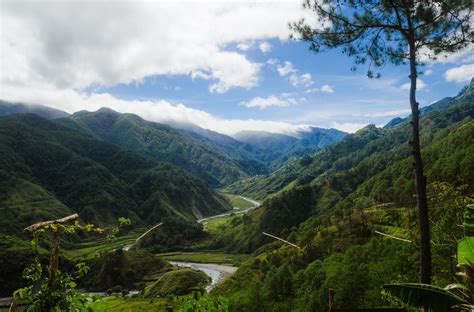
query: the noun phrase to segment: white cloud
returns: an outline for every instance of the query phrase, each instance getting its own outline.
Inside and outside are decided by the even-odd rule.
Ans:
[[[423,81],[421,79],[417,79],[417,90],[421,90],[425,89],[428,85]],[[403,90],[409,91],[411,86],[410,82],[403,84],[399,87]]]
[[[323,85],[320,90],[322,91],[320,92],[327,93],[333,93],[335,92],[332,86],[328,85]]]
[[[287,61],[285,61],[283,66],[277,66],[277,70],[280,76],[285,76],[291,73],[296,73],[297,71],[293,66],[293,65],[291,62]]]
[[[242,105],[248,108],[257,108],[264,109],[268,107],[284,107],[297,104],[298,103],[296,99],[289,97],[288,95],[282,94],[282,96],[281,97],[271,96],[264,98],[260,97],[256,97],[250,100],[245,102],[241,102],[241,106]]]
[[[398,110],[393,110],[389,111],[377,112],[366,114],[363,115],[366,117],[371,117],[373,118],[382,117],[401,116],[406,115],[411,113],[411,110],[409,109],[400,109]]]
[[[319,88],[312,88],[308,89],[304,92],[311,94],[311,93],[315,93],[319,91]]]
[[[360,129],[361,129],[367,125],[367,123],[345,123],[333,122],[331,125],[332,128],[335,128],[346,132],[353,133]]]
[[[1,94],[3,100],[14,102],[18,102],[47,105],[71,113],[81,110],[94,111],[102,107],[108,107],[119,112],[136,114],[147,120],[163,123],[190,123],[225,134],[232,135],[242,130],[248,130],[265,131],[292,135],[296,135],[297,131],[307,129],[307,125],[295,125],[285,122],[271,121],[250,119],[246,120],[236,119],[224,119],[210,114],[204,111],[188,107],[183,104],[173,104],[164,100],[125,100],[119,99],[107,93],[96,94],[98,93],[89,94],[69,89],[58,89],[53,87],[45,88],[36,88],[22,87],[22,92],[18,92],[18,88],[8,87],[3,86]],[[297,102],[292,98],[288,98],[288,95],[282,95],[281,100],[292,104]]]
[[[273,66],[277,64],[279,62],[278,59],[274,58],[269,58],[271,59],[268,59],[266,63],[269,65]]]
[[[301,86],[308,87],[312,85],[313,83],[311,75],[312,74],[306,73],[300,76],[296,74],[292,74],[290,77],[290,81],[293,86]]]
[[[445,79],[448,81],[453,81],[461,83],[468,82],[474,77],[474,64],[468,64],[450,69],[445,72]]]
[[[310,88],[305,91],[306,93],[311,94],[318,92],[327,93],[333,93],[335,92],[332,86],[328,85],[324,85],[320,87],[322,88]]]
[[[433,75],[433,70],[432,69],[428,69],[424,71],[423,74],[427,76],[431,75],[432,73]]]
[[[299,76],[299,70],[296,69],[291,62],[285,61],[282,66],[277,59],[271,59],[266,62],[274,67],[275,64],[279,75],[285,77],[289,75],[289,80],[292,85],[296,87],[297,86],[309,87],[314,83],[312,77],[310,73],[306,73]]]
[[[212,75],[208,73],[206,73],[200,70],[196,70],[191,72],[191,77],[193,80],[196,79],[201,79],[208,80],[212,78]]]
[[[250,43],[244,42],[240,42],[242,43],[237,44],[237,48],[242,51],[246,51],[250,49],[252,46],[252,44]]]
[[[271,44],[267,42],[262,42],[259,46],[259,50],[260,48],[261,52],[265,54],[266,53],[270,52],[272,48]]]
[[[257,85],[260,66],[237,51],[229,51],[225,48],[230,44],[277,38],[286,41],[290,32],[287,23],[303,17],[315,20],[310,13],[303,10],[298,2],[211,2],[201,3],[197,2],[117,1],[112,4],[104,1],[95,1],[46,2],[5,0],[0,2],[0,48],[2,52],[0,56],[0,81],[1,85],[36,86],[51,84],[56,88],[82,90],[90,86],[111,86],[121,83],[139,82],[146,77],[157,75],[188,75],[199,70],[210,76],[210,92],[223,92],[235,87],[251,88]]]
[[[445,64],[452,63],[459,63],[457,64],[474,62],[474,43],[465,48],[456,52],[448,52],[442,53],[436,56],[425,47],[421,49],[419,53],[420,61],[427,63],[441,63]],[[435,61],[431,58],[436,57]]]

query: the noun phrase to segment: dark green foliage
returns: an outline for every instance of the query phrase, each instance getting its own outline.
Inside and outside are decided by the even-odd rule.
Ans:
[[[189,298],[183,302],[178,311],[179,312],[225,312],[229,311],[229,303],[227,298],[221,297],[216,297],[204,296],[196,300],[196,298]]]
[[[324,311],[327,307],[328,288],[335,289],[335,305],[344,308],[380,307],[390,305],[381,294],[381,285],[388,283],[405,283],[417,280],[419,263],[417,222],[413,195],[415,191],[412,179],[412,163],[408,145],[409,125],[403,122],[397,127],[387,130],[368,127],[347,137],[322,152],[311,157],[312,161],[305,160],[291,164],[286,171],[280,170],[272,175],[276,180],[284,174],[315,176],[311,182],[305,182],[303,187],[293,183],[263,203],[262,207],[249,214],[250,222],[232,221],[218,233],[223,246],[254,250],[253,256],[231,277],[216,288],[215,292],[229,296],[232,304],[243,310],[254,311],[252,307],[263,300],[261,311],[287,311],[291,309],[306,311]],[[463,236],[463,229],[452,225],[461,224],[465,206],[473,201],[472,156],[474,152],[474,108],[472,94],[466,90],[448,105],[427,113],[422,119],[422,144],[430,198],[433,248],[433,282],[439,285],[452,283],[456,263],[451,257],[455,253],[456,241]],[[266,292],[277,278],[273,277],[282,265],[288,265],[293,277],[294,296],[279,297]],[[291,241],[303,248],[298,250],[280,243],[263,240],[260,235],[264,229]],[[390,239],[374,234],[375,230],[413,241],[413,243]],[[292,217],[301,214],[301,219]]]
[[[169,263],[154,255],[143,251],[124,251],[120,249],[115,251],[101,255],[100,257],[89,261],[88,264],[91,269],[90,273],[86,276],[83,285],[89,289],[100,291],[104,291],[119,285],[124,288],[131,289],[135,289],[142,280],[144,276],[160,272],[166,272],[172,268]]]
[[[189,219],[213,214],[230,208],[229,204],[219,195],[208,188],[204,183],[179,169],[167,164],[159,163],[95,138],[85,132],[70,128],[62,123],[48,121],[35,115],[12,115],[0,118],[0,148],[2,155],[0,162],[0,175],[7,177],[0,182],[0,207],[6,223],[11,222],[10,226],[2,227],[2,231],[18,231],[21,227],[48,217],[67,214],[71,210],[79,213],[85,221],[101,225],[114,223],[118,216],[130,217],[137,225],[140,221],[155,222],[164,216],[175,215]]]
[[[1,277],[0,288],[0,297],[8,297],[12,295],[13,291],[23,286],[24,282],[21,277],[24,269],[29,266],[38,254],[33,250],[29,244],[22,244],[21,241],[17,241],[18,246],[8,248],[1,245],[0,252],[0,273]],[[46,264],[48,260],[48,256],[46,252],[42,252],[39,256],[41,263]],[[0,237],[3,241],[4,237]]]
[[[186,221],[181,218],[173,217],[167,217],[162,219],[163,225],[146,237],[140,242],[140,246],[154,251],[155,252],[163,252],[171,250],[176,250],[185,249],[190,246],[206,237],[207,233],[203,231],[202,225],[199,223]]]
[[[343,253],[335,253],[323,259],[311,261],[305,254],[286,249],[271,253],[266,253],[243,264],[235,274],[216,287],[212,292],[230,297],[232,305],[241,310],[256,311],[287,311],[291,308],[300,311],[325,311],[327,307],[327,297],[329,287],[335,289],[335,305],[342,308],[371,307],[383,306],[387,304],[382,299],[380,286],[386,281],[407,281],[417,274],[417,266],[412,254],[416,251],[415,247],[399,242],[374,238],[364,245],[350,247]],[[258,261],[254,259],[264,259]]]
[[[169,215],[186,220],[179,229],[183,232],[189,231],[188,226],[193,229],[195,218],[211,215],[231,209],[230,204],[220,195],[214,192],[203,182],[180,169],[168,164],[157,162],[97,139],[80,129],[69,127],[70,123],[49,121],[33,114],[19,114],[0,118],[0,224],[0,233],[18,241],[6,246],[1,273],[0,284],[5,286],[1,290],[7,296],[19,283],[21,270],[32,261],[27,249],[18,251],[17,260],[9,253],[12,247],[23,245],[23,228],[38,221],[56,219],[75,212],[79,213],[82,220],[102,226],[115,224],[118,217],[129,217],[134,227],[157,223]],[[77,236],[68,239],[73,241]]]
[[[83,264],[77,264],[75,272],[70,274],[65,272],[57,271],[53,280],[45,276],[43,266],[36,257],[34,263],[24,269],[23,276],[31,285],[18,289],[13,294],[13,298],[18,299],[27,300],[27,305],[26,310],[34,312],[55,311],[82,311],[86,310],[87,303],[92,302],[96,299],[80,293],[76,289],[77,284],[76,281],[88,273],[88,267]]]
[[[168,296],[173,295],[184,295],[194,291],[198,291],[203,288],[209,283],[209,279],[207,275],[200,271],[195,271],[191,269],[178,269],[164,274],[153,284],[146,288],[145,295],[147,297]]]
[[[289,266],[285,264],[279,267],[268,273],[265,281],[267,296],[270,300],[275,301],[283,301],[293,297],[295,292],[293,284],[293,276]]]

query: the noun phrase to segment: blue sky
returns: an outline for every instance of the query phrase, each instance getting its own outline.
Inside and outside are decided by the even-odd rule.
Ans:
[[[136,113],[146,119],[161,122],[188,122],[231,135],[240,130],[263,130],[290,134],[306,125],[337,128],[347,131],[354,131],[370,123],[382,125],[394,117],[408,115],[408,90],[402,86],[408,82],[408,66],[385,65],[381,70],[381,79],[367,79],[364,66],[352,73],[353,62],[337,49],[317,55],[308,50],[308,43],[288,40],[290,32],[286,24],[301,17],[314,18],[301,10],[299,3],[292,1],[257,3],[249,1],[227,3],[194,1],[187,5],[180,2],[135,2],[129,1],[91,2],[71,1],[66,3],[23,1],[2,1],[1,6],[1,56],[0,97],[5,100],[42,104],[73,112],[83,109],[94,110],[105,105],[122,112]],[[418,99],[423,107],[446,96],[454,96],[474,74],[474,56],[472,50],[465,50],[436,62],[428,62],[419,84]]]
[[[234,88],[224,93],[209,92],[209,81],[202,79],[193,79],[188,75],[168,76],[164,75],[148,77],[138,84],[121,84],[108,88],[98,88],[95,92],[106,92],[123,99],[148,99],[155,100],[164,99],[172,103],[184,103],[190,107],[208,112],[226,119],[236,118],[241,119],[258,119],[283,121],[295,124],[307,124],[325,127],[338,126],[352,131],[368,123],[383,125],[396,116],[407,116],[409,111],[408,90],[401,86],[408,83],[408,65],[395,66],[389,63],[380,69],[382,76],[378,79],[369,79],[366,75],[367,67],[362,65],[354,72],[349,69],[353,66],[353,60],[342,54],[339,49],[317,54],[309,50],[306,42],[274,39],[265,41],[271,45],[271,51],[264,53],[258,48],[258,43],[254,43],[250,49],[243,52],[233,45],[227,49],[242,52],[251,60],[262,65],[257,86],[250,88]],[[454,96],[468,82],[464,81],[446,81],[445,72],[454,67],[453,64],[434,63],[423,66],[426,74],[420,76],[424,86],[418,91],[417,96],[421,106],[428,105],[447,96]],[[245,103],[257,97],[266,98],[272,97],[296,99],[296,103],[291,103],[287,106],[245,107]],[[281,76],[277,70],[285,65],[289,61],[296,71],[296,75],[310,74],[312,83],[297,85],[291,83],[289,75]],[[333,92],[321,92],[321,86],[329,86]],[[273,61],[279,62],[272,66]]]

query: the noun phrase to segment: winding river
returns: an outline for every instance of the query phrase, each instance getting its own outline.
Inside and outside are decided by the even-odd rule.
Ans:
[[[207,275],[211,278],[211,282],[206,288],[207,291],[209,291],[217,284],[226,277],[233,273],[237,270],[237,267],[225,265],[206,263],[181,262],[179,261],[168,261],[173,265],[180,267],[187,267],[204,272]]]
[[[225,213],[212,216],[203,218],[197,220],[198,223],[202,223],[202,222],[217,218],[230,216],[230,215],[234,214],[233,215],[245,213],[251,210],[253,210],[259,207],[260,207],[260,203],[256,201],[239,195],[239,197],[247,201],[252,203],[253,205],[252,207],[245,209],[227,212]]]
[[[207,291],[209,291],[224,278],[230,275],[236,271],[237,267],[226,265],[207,263],[181,262],[183,261],[168,261],[172,264],[179,267],[187,267],[204,272],[207,275],[211,278],[211,282],[206,288]],[[204,218],[197,220],[198,223],[216,218],[228,216],[232,214],[241,214],[257,208],[260,206],[260,203],[254,200],[242,196],[238,196],[252,203],[253,205],[252,207],[245,209],[212,216]],[[147,231],[143,234],[134,242],[123,246],[122,250],[127,251],[135,245],[135,243],[148,233],[157,227],[159,227],[162,223],[156,225]]]

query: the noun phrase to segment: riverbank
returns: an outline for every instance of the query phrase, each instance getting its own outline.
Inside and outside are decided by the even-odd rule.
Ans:
[[[249,255],[245,254],[231,254],[220,251],[198,251],[194,252],[174,252],[160,253],[156,255],[165,260],[169,261],[188,262],[202,263],[223,264],[221,265],[239,266],[248,259]]]
[[[203,218],[197,220],[198,223],[203,223],[203,222],[218,218],[227,217],[234,215],[242,214],[258,208],[260,207],[260,203],[254,200],[238,195],[236,195],[240,198],[252,204],[252,206],[248,208],[244,209],[234,209],[230,211],[225,213]]]
[[[180,267],[186,267],[191,268],[195,270],[201,271],[211,278],[211,282],[206,288],[207,291],[210,291],[216,285],[220,282],[225,278],[235,272],[238,268],[233,266],[216,264],[208,263],[198,263],[186,262],[170,261],[171,264]]]

